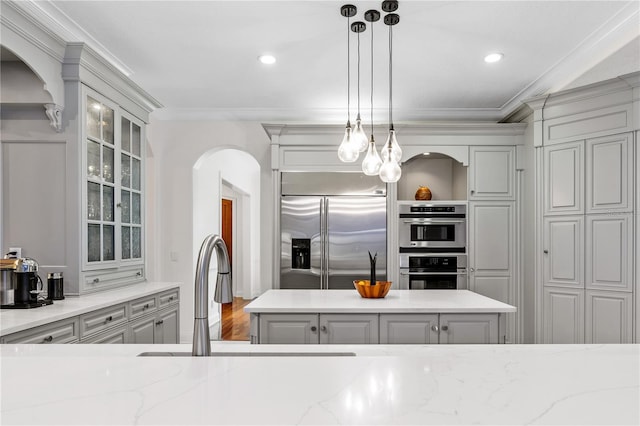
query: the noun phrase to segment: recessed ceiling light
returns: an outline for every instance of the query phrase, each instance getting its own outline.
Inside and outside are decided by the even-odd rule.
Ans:
[[[276,62],[276,58],[274,56],[270,55],[262,55],[258,57],[258,59],[261,63],[269,65],[273,64]]]
[[[488,63],[494,63],[500,61],[503,57],[504,55],[501,53],[492,53],[486,56],[485,55],[484,61]]]

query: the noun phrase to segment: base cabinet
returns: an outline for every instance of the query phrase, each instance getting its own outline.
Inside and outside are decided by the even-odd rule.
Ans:
[[[492,344],[504,342],[505,332],[504,314],[501,322],[499,314],[373,314],[252,314],[252,328],[257,335],[252,336],[252,341],[264,344],[437,344]]]
[[[174,306],[160,311],[155,314],[147,315],[129,323],[129,343],[138,344],[174,344],[178,343],[178,324],[178,307]]]
[[[378,343],[378,321],[377,314],[260,314],[259,319],[259,342],[271,344],[366,344]]]
[[[632,293],[617,292],[611,291],[596,291],[586,290],[586,306],[585,343],[632,343],[632,304],[633,302]]]
[[[495,344],[499,343],[499,336],[498,315],[492,314],[440,314],[440,323],[439,344]]]
[[[127,329],[127,325],[123,325],[116,328],[106,332],[101,333],[91,337],[84,339],[82,339],[80,343],[85,344],[124,344],[129,343],[129,334]]]

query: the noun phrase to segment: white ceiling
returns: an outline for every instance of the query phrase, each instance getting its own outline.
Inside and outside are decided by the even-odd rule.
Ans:
[[[128,74],[130,78],[165,106],[154,115],[158,118],[248,119],[270,122],[344,122],[346,117],[346,56],[347,20],[338,13],[343,1],[56,1],[35,1],[39,14],[52,18],[57,32],[67,41],[85,41]],[[589,82],[584,73],[617,51],[616,69],[599,68],[598,78],[608,78],[639,69],[640,32],[639,1],[417,1],[399,1],[400,22],[393,30],[394,122],[452,119],[499,120],[518,109],[521,99],[564,88],[577,78]],[[385,120],[388,102],[388,28],[380,21],[374,25],[375,120]],[[369,118],[370,74],[370,27],[361,36],[361,110]],[[352,40],[352,117],[356,108],[355,35]],[[366,9],[380,9],[380,2],[354,1],[360,21]],[[484,64],[483,57],[494,50],[504,53],[504,60],[496,64]],[[277,63],[270,67],[257,62],[258,55],[268,52],[277,57]]]

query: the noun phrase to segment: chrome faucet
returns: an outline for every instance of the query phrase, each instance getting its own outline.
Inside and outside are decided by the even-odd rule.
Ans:
[[[218,270],[216,285],[214,292],[214,301],[218,303],[229,303],[233,300],[229,259],[227,248],[222,238],[218,235],[209,235],[204,240],[200,250],[197,265],[195,281],[195,298],[194,331],[192,351],[192,356],[210,356],[211,349],[208,319],[208,280],[209,266],[212,252],[215,247],[216,251]]]

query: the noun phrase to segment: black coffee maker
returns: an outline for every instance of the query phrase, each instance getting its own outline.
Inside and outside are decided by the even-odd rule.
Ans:
[[[14,273],[15,275],[14,308],[30,308],[42,306],[52,303],[44,300],[39,300],[39,296],[43,291],[43,283],[38,273],[38,264],[34,259],[26,258],[21,258],[16,261],[16,265]]]

